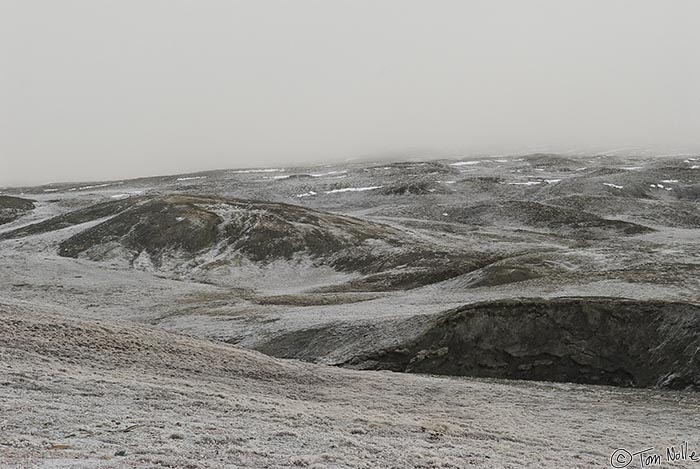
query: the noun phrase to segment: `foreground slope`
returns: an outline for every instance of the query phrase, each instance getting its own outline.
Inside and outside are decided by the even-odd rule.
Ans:
[[[0,308],[0,413],[4,419],[0,432],[0,465],[7,467],[226,467],[407,468],[416,467],[604,467],[616,448],[638,449],[676,445],[700,432],[700,424],[692,416],[700,407],[696,394],[538,383],[485,381],[344,370],[278,360],[232,346],[140,327],[69,320],[3,304]]]

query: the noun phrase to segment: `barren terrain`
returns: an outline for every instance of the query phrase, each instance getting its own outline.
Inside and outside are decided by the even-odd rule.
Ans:
[[[700,447],[697,413],[700,382],[700,157],[561,156],[540,154],[480,159],[348,164],[322,167],[242,169],[152,178],[1,189],[0,194],[0,403],[0,464],[14,467],[607,467],[616,448],[664,450],[685,441]]]

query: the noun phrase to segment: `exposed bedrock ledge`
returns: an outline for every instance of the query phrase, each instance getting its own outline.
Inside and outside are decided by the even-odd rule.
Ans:
[[[16,197],[0,195],[0,225],[2,225],[13,221],[18,218],[35,209],[35,201],[27,199]]]
[[[700,389],[700,307],[692,304],[658,301],[638,301],[615,298],[576,297],[572,298],[503,300],[466,306],[441,314],[421,333],[401,345],[349,360],[344,366],[362,369],[385,369],[394,371],[448,375],[555,381],[640,387],[660,387],[678,389]]]

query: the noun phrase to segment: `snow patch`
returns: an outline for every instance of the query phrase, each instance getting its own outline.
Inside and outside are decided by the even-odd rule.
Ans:
[[[184,181],[201,179],[205,179],[208,177],[206,176],[193,176],[191,177],[180,177],[175,180],[180,181]]]
[[[118,199],[128,198],[129,197],[139,195],[143,193],[144,192],[139,190],[137,191],[132,191],[128,193],[124,193],[112,195],[111,198]]]
[[[119,182],[117,183],[107,183],[94,185],[90,185],[79,187],[76,189],[81,191],[84,190],[99,188],[110,187],[108,186],[123,184],[123,182]]]
[[[295,196],[299,198],[313,196],[317,195],[317,192],[313,191],[310,191],[302,194],[298,194]]]
[[[612,183],[603,183],[603,185],[613,188],[618,189],[623,189],[623,186],[614,184]]]
[[[345,170],[341,170],[343,171],[331,171],[323,173],[314,173],[310,174],[310,176],[315,177],[321,177],[339,174],[344,174],[348,172]]]
[[[477,160],[475,161],[467,161],[457,162],[449,164],[451,166],[456,166],[475,165],[479,164],[483,161]]]
[[[285,170],[286,169],[268,168],[266,169],[256,169],[240,170],[232,171],[232,173],[237,174],[259,173],[276,172],[284,172]]]
[[[378,189],[384,187],[382,186],[370,186],[368,187],[356,187],[358,188],[352,187],[348,188],[336,189],[324,192],[327,194],[339,193],[346,192],[358,192]]]

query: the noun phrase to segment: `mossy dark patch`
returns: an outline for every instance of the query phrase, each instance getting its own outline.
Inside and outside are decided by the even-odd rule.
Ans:
[[[484,255],[476,254],[469,255],[461,254],[451,255],[443,253],[443,256],[430,257],[418,256],[410,263],[401,269],[391,269],[391,265],[387,265],[388,270],[378,272],[346,283],[319,288],[316,292],[348,292],[406,290],[447,280],[478,269],[493,261],[493,258]],[[398,264],[395,260],[392,264]]]
[[[617,168],[605,167],[607,168],[598,168],[593,170],[589,170],[584,173],[586,177],[590,178],[620,175],[629,173],[629,171],[623,169]]]
[[[696,169],[693,169],[692,165],[683,163],[676,166],[668,165],[656,166],[644,171],[643,173],[646,177],[653,178],[658,182],[663,179],[676,179],[683,184],[700,184],[700,170]]]
[[[151,199],[128,208],[111,219],[71,237],[59,245],[59,255],[66,257],[75,257],[97,245],[115,242],[134,254],[134,258],[144,251],[149,254],[153,263],[160,265],[164,251],[177,250],[192,254],[211,246],[216,242],[217,226],[222,220],[215,214],[197,207],[188,198],[172,197]]]
[[[700,200],[700,184],[694,184],[692,185],[684,185],[677,187],[673,193],[673,196],[680,200],[696,203]]]
[[[523,157],[523,159],[532,165],[535,166],[554,168],[565,170],[570,166],[577,166],[577,161],[573,159],[554,154],[537,153],[529,155]]]
[[[74,211],[37,223],[1,234],[0,239],[12,239],[45,233],[92,221],[118,213],[128,208],[135,203],[133,199],[125,199],[123,200],[111,201],[90,206],[86,208]]]
[[[395,162],[384,165],[381,167],[386,167],[400,169],[403,171],[414,171],[422,173],[454,173],[458,172],[450,166],[439,162],[429,161],[423,162]]]
[[[437,191],[436,185],[430,181],[415,180],[389,186],[382,189],[382,194],[391,196],[410,195],[426,195]]]
[[[656,225],[675,227],[692,228],[700,228],[700,210],[697,204],[682,200],[672,202],[638,198],[634,199],[610,196],[598,196],[578,194],[548,199],[546,204],[564,207],[571,210],[580,211],[586,211],[603,217],[608,216],[626,216]],[[683,188],[676,188],[673,196],[692,199],[691,193],[682,193]],[[700,199],[700,187],[697,195]],[[662,191],[667,195],[668,191]]]
[[[631,235],[651,232],[655,230],[645,226],[629,222],[604,218],[582,210],[575,210],[560,206],[549,205],[531,201],[522,201],[509,200],[497,203],[489,203],[472,206],[461,209],[451,209],[446,212],[450,220],[479,225],[490,225],[506,223],[563,231],[568,235],[575,237],[595,238],[607,234],[618,234]]]
[[[286,295],[278,295],[252,298],[251,301],[257,304],[266,305],[305,306],[318,306],[348,304],[362,302],[380,298],[376,295],[358,294],[316,294],[310,293],[308,294]]]
[[[35,206],[34,201],[22,198],[10,196],[0,196],[0,225],[8,223],[24,215],[28,212],[34,210]]]
[[[505,265],[490,265],[474,273],[474,277],[467,282],[466,287],[470,288],[485,287],[489,287],[520,282],[540,277],[533,270],[525,266],[521,267]]]

